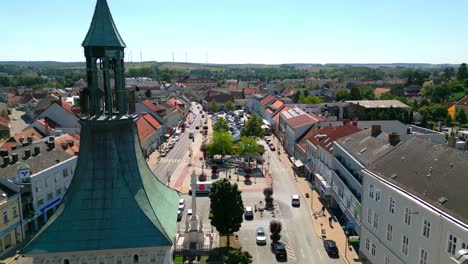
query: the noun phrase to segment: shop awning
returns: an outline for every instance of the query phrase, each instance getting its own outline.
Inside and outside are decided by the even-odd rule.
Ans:
[[[294,163],[294,165],[298,168],[304,165],[301,160],[296,160]]]

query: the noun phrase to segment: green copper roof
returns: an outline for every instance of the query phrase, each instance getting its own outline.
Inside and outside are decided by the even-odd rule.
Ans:
[[[96,5],[95,10],[91,24],[88,32],[82,44],[83,47],[97,46],[102,47],[126,47],[124,42],[121,37],[115,25],[106,0],[98,0]]]
[[[80,152],[78,162],[72,182],[59,208],[49,221],[23,250],[21,254],[33,254],[101,250],[130,248],[171,246],[176,232],[176,224],[179,196],[178,192],[161,183],[151,172],[141,151],[134,120],[130,119],[123,120],[103,121],[82,120]]]

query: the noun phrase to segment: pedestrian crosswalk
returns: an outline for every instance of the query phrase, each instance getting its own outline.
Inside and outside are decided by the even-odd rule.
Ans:
[[[181,162],[183,160],[179,158],[178,159],[174,158],[162,158],[160,161],[160,163],[164,163],[177,164]]]
[[[286,249],[287,253],[288,263],[291,263],[296,261],[297,259],[294,251],[291,246],[287,243],[286,245]]]

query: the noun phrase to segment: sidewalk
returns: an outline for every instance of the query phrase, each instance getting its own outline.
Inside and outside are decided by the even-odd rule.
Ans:
[[[303,196],[303,201],[305,201],[310,211],[312,217],[316,235],[321,239],[328,239],[333,240],[336,242],[340,255],[348,264],[361,263],[367,263],[362,260],[360,260],[358,254],[351,246],[347,247],[347,239],[345,234],[339,223],[334,220],[331,227],[329,224],[329,218],[331,215],[329,210],[325,209],[325,216],[314,217],[314,212],[319,212],[324,205],[322,203],[319,199],[319,195],[316,191],[311,189],[309,182],[304,177],[295,177],[298,186]],[[276,144],[280,152],[279,159],[288,167],[292,169],[292,165],[286,153],[280,144]],[[309,198],[306,198],[306,193],[309,193]],[[324,235],[322,237],[322,230]],[[276,138],[275,142],[278,142]]]

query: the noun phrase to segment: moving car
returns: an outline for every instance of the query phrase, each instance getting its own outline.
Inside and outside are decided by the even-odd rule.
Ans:
[[[182,217],[182,211],[180,210],[178,210],[177,220],[178,222],[181,221]]]
[[[193,139],[194,135],[193,131],[192,133],[191,131],[189,134],[189,139]]]
[[[323,243],[325,249],[327,253],[327,254],[332,255],[338,255],[338,249],[336,245],[335,241],[331,240],[324,240]]]
[[[292,195],[291,198],[292,198],[292,202],[291,202],[293,207],[300,207],[300,200],[299,195]]]
[[[193,212],[192,209],[188,209],[187,211],[187,215],[190,216],[191,216]]]
[[[245,206],[244,216],[246,220],[253,220],[254,216],[252,207],[251,206],[247,206],[246,208]]]
[[[276,257],[277,258],[287,258],[287,254],[285,244],[282,242],[278,242],[276,243],[272,243],[271,246],[274,253]]]
[[[257,227],[256,232],[256,243],[260,245],[265,245],[267,241],[266,235],[263,227]]]

